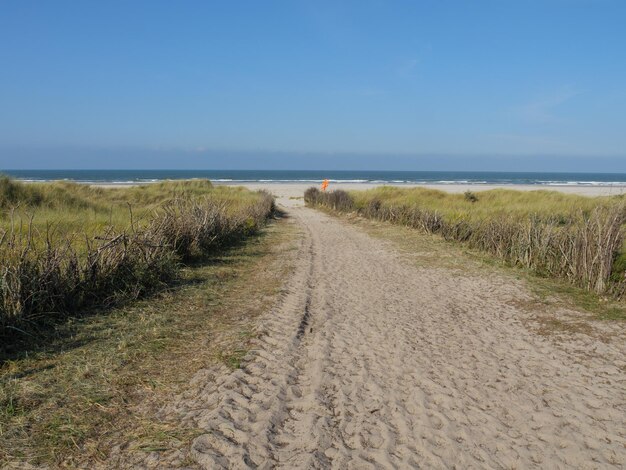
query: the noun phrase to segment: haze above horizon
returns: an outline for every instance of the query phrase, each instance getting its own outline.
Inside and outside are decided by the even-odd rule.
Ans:
[[[44,2],[10,0],[0,5],[0,169],[33,168],[236,168],[299,169],[327,167],[333,169],[548,171],[626,172],[626,3],[617,0],[441,1],[370,1],[164,2]]]

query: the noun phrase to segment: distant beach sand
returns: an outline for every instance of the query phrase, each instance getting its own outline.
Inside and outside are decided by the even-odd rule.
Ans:
[[[577,194],[587,196],[610,196],[626,194],[626,185],[600,186],[560,185],[520,185],[458,184],[404,184],[382,183],[330,183],[329,190],[339,189],[346,190],[364,190],[382,186],[415,187],[421,187],[435,189],[452,193],[462,193],[469,190],[474,192],[485,191],[498,188],[525,191],[535,191],[539,190],[556,191],[571,194]],[[218,185],[242,186],[252,190],[266,190],[278,197],[287,199],[301,196],[308,187],[320,185],[311,183],[274,182],[270,183],[231,181],[233,182],[213,182]],[[126,187],[138,185],[130,183],[92,183],[93,186],[108,188]]]
[[[563,185],[546,186],[542,185],[505,185],[469,184],[393,184],[371,183],[331,183],[328,189],[357,190],[364,190],[382,186],[415,187],[421,187],[435,189],[452,193],[462,193],[469,190],[474,192],[485,191],[498,188],[526,191],[546,190],[588,196],[608,196],[626,194],[626,185],[616,186],[587,186],[573,185],[569,186]],[[215,183],[219,184],[227,184],[244,187],[254,190],[267,190],[282,200],[302,196],[305,190],[312,186],[320,186],[310,183]]]

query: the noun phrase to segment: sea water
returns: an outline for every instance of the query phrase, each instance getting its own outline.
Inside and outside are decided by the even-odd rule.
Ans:
[[[162,180],[204,178],[217,182],[254,182],[277,183],[285,182],[298,183],[319,183],[326,178],[331,182],[356,183],[430,184],[486,184],[509,185],[517,184],[553,186],[599,186],[626,185],[626,173],[563,173],[529,172],[407,171],[341,171],[295,170],[0,170],[0,172],[20,180],[33,181],[44,181],[65,180],[88,183],[126,184],[156,182]]]

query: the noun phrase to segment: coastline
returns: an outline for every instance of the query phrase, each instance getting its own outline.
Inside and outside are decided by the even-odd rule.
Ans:
[[[524,191],[555,191],[592,197],[601,196],[614,196],[626,194],[626,185],[605,186],[555,185],[483,184],[419,184],[369,183],[330,183],[328,190],[340,189],[345,190],[365,190],[383,186],[393,186],[405,188],[419,187],[439,190],[451,193],[463,193],[467,191],[477,192],[495,189],[506,189]],[[305,190],[312,186],[318,187],[320,184],[308,183],[294,183],[288,182],[284,183],[240,182],[213,182],[217,185],[242,186],[252,190],[266,190],[278,197],[284,197],[288,198],[302,196]]]
[[[600,185],[558,184],[516,184],[448,183],[444,184],[418,183],[370,182],[330,182],[329,190],[339,189],[344,190],[366,190],[382,186],[390,186],[404,188],[412,188],[419,187],[444,191],[450,193],[463,193],[467,191],[477,192],[498,189],[507,189],[521,191],[555,191],[570,194],[574,194],[592,197],[603,196],[616,196],[626,194],[626,184]],[[302,196],[305,190],[311,187],[319,187],[319,182],[306,182],[274,181],[270,182],[230,181],[220,181],[210,180],[216,186],[226,186],[243,187],[253,190],[266,190],[277,196],[292,197]],[[164,180],[145,182],[86,182],[76,181],[76,183],[107,189],[124,188],[155,184],[164,181],[179,181],[164,179]],[[27,184],[35,184],[53,181],[39,181],[17,180]]]

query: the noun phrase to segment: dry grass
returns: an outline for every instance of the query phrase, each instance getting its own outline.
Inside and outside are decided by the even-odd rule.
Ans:
[[[0,207],[4,208],[4,217],[0,229],[0,337],[3,341],[2,354],[9,355],[41,339],[54,323],[70,315],[77,315],[95,307],[107,307],[129,299],[135,299],[160,289],[176,277],[180,263],[199,258],[255,233],[274,209],[273,197],[266,193],[254,193],[241,189],[215,188],[207,181],[164,183],[144,188],[102,189],[66,183],[27,185],[0,178]],[[108,216],[108,225],[102,221]],[[94,216],[87,218],[85,211]]]
[[[108,458],[111,448],[122,443],[127,454],[151,452],[168,453],[187,446],[198,431],[174,419],[155,419],[154,412],[183,390],[196,371],[221,363],[237,368],[255,333],[254,318],[275,301],[292,259],[293,226],[282,220],[248,241],[200,263],[184,268],[177,283],[154,298],[135,302],[130,306],[98,315],[71,320],[60,327],[55,341],[21,359],[5,363],[0,372],[0,465],[15,462],[51,465],[55,467],[89,467]],[[106,467],[113,468],[119,464],[107,460]]]
[[[324,193],[312,187],[305,194],[305,201],[310,204],[345,212],[355,212],[366,217],[418,229],[424,232],[440,235],[445,239],[460,242],[498,257],[513,265],[533,270],[540,275],[566,279],[573,284],[598,294],[610,292],[619,298],[626,290],[626,254],[624,250],[624,225],[626,221],[626,208],[623,198],[589,198],[546,191],[523,192],[506,190],[497,190],[461,195],[420,188],[408,189],[384,187],[366,191],[335,191]]]

